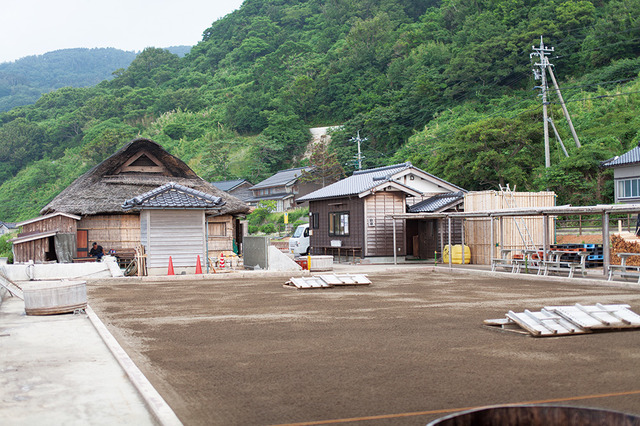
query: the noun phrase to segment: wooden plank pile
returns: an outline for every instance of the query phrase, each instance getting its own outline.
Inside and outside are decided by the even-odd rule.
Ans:
[[[571,306],[553,306],[545,307],[538,312],[532,312],[528,310],[519,313],[510,311],[506,314],[506,318],[484,320],[485,325],[523,334],[529,334],[534,337],[544,337],[591,333],[595,331],[608,331],[633,328],[640,328],[640,316],[629,309],[630,305],[622,304],[603,305],[599,303],[591,306],[585,306],[578,304]]]
[[[284,284],[285,288],[307,289],[330,288],[335,286],[358,285],[368,285],[372,282],[367,278],[366,274],[324,274],[322,275],[316,275],[309,277],[291,278],[288,282]]]
[[[17,297],[22,300],[24,300],[23,290],[16,284],[5,275],[1,267],[0,270],[0,286],[4,287],[13,296]]]

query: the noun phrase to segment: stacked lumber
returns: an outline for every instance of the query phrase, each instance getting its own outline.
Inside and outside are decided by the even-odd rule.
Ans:
[[[610,265],[621,265],[621,258],[617,256],[617,253],[640,253],[640,244],[634,241],[630,241],[626,240],[619,235],[613,234],[611,238]],[[640,256],[632,256],[627,259],[627,266],[640,266]]]

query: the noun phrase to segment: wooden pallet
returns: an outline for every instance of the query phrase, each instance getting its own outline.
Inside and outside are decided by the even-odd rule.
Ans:
[[[284,284],[285,288],[309,289],[320,288],[330,288],[335,286],[356,285],[368,285],[372,283],[365,274],[323,274],[310,277],[291,278],[288,282]]]
[[[483,321],[485,325],[511,331],[515,331],[537,337],[559,336],[591,333],[595,331],[626,329],[631,328],[640,328],[640,316],[629,309],[629,305],[619,304],[605,305],[599,304],[589,306],[585,306],[578,304],[571,306],[553,306],[545,307],[538,312],[534,312],[527,310],[523,312],[516,312],[510,311],[506,314],[506,318],[487,320]]]

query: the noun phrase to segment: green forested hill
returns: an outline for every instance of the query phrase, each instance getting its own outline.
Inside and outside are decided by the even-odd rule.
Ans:
[[[136,53],[124,51],[112,48],[97,48],[93,49],[78,48],[74,49],[64,49],[46,53],[42,55],[29,56],[12,62],[0,63],[0,112],[8,111],[12,108],[33,103],[43,94],[66,86],[77,87],[86,87],[91,86],[111,77],[112,72],[120,68],[125,68],[135,59]]]
[[[294,165],[309,139],[308,126],[342,124],[329,149],[337,154],[348,173],[357,147],[348,140],[358,132],[369,140],[363,145],[366,167],[410,160],[417,166],[471,190],[496,188],[502,182],[530,190],[549,188],[558,192],[559,202],[590,203],[611,200],[610,176],[598,168],[599,161],[628,150],[639,139],[640,0],[593,1],[517,0],[464,2],[457,0],[246,0],[240,9],[213,23],[190,53],[182,58],[161,49],[147,49],[111,80],[87,89],[63,88],[41,97],[33,106],[16,108],[0,116],[0,220],[16,220],[31,216],[68,183],[137,134],[150,137],[187,162],[197,173],[210,180],[244,177],[256,181],[281,168]],[[556,50],[550,57],[584,148],[578,150],[572,143],[556,97],[550,97],[551,114],[571,155],[567,160],[553,141],[552,169],[544,171],[541,103],[532,72],[531,46],[540,44],[540,36]]]

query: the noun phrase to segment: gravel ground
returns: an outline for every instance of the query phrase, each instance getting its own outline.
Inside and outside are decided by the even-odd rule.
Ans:
[[[252,278],[144,282],[107,280],[89,285],[89,303],[186,425],[241,425],[345,423],[363,425],[423,425],[432,420],[468,407],[559,399],[558,404],[602,408],[640,414],[640,330],[548,338],[536,338],[485,328],[482,320],[503,317],[507,311],[538,310],[546,305],[612,303],[627,303],[640,314],[640,291],[634,288],[527,279],[486,274],[449,274],[426,268],[369,273],[373,285],[313,290],[283,289],[284,278],[257,274]]]

